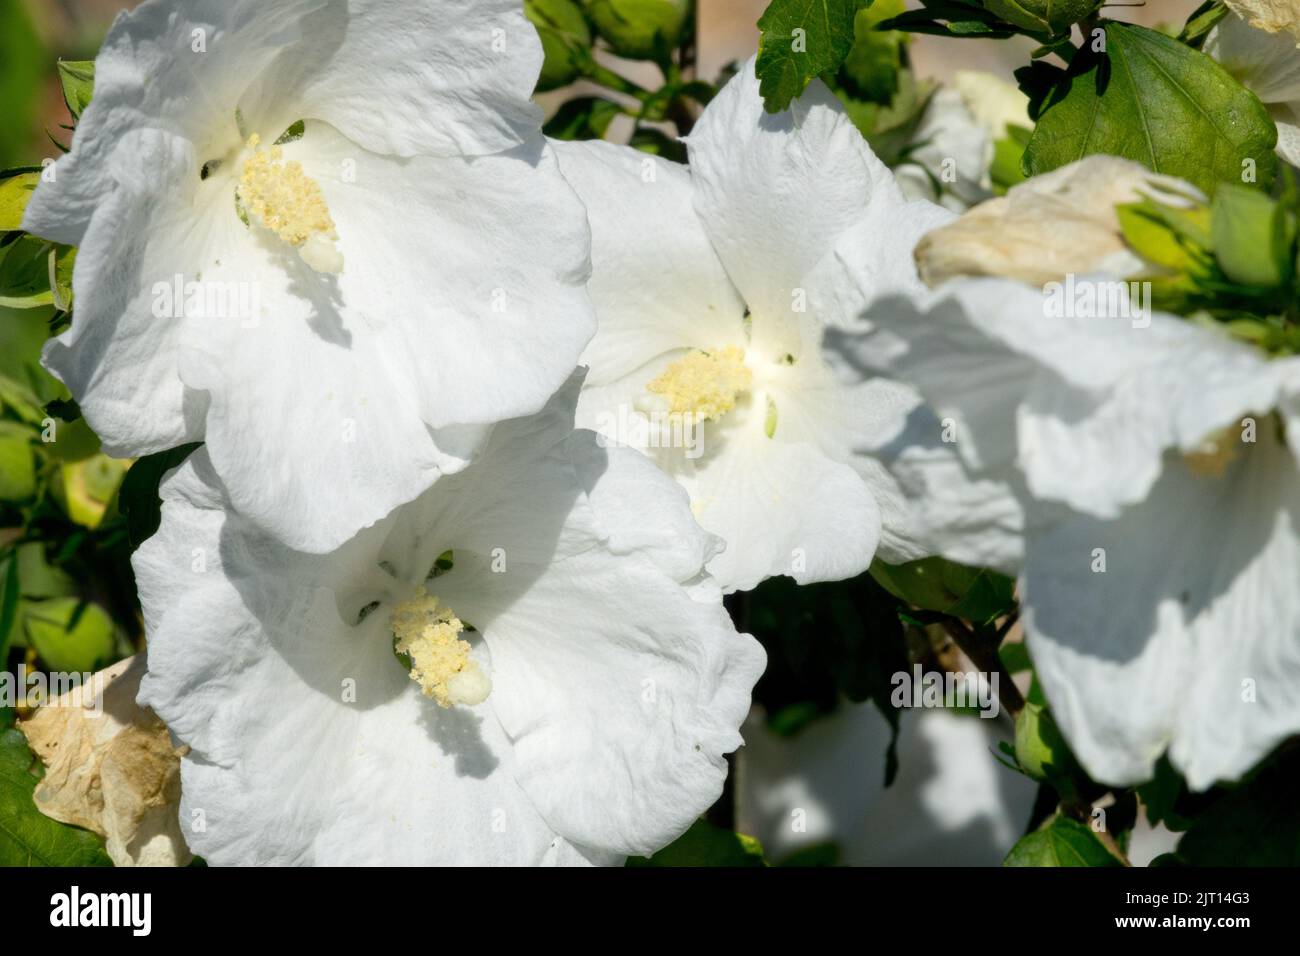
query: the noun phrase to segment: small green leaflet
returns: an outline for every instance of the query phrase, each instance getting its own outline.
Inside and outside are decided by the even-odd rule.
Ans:
[[[766,110],[770,113],[780,112],[799,96],[814,77],[839,69],[855,42],[854,21],[858,11],[869,5],[869,0],[773,0],[757,23],[761,32],[756,70]]]
[[[1158,172],[1181,177],[1211,195],[1222,182],[1254,181],[1267,188],[1276,174],[1276,126],[1257,97],[1229,75],[1208,56],[1165,35],[1133,24],[1105,23],[1105,52],[1094,52],[1091,39],[1075,57],[1069,71],[1050,92],[1022,161],[1027,175],[1040,175],[1091,154],[1112,154],[1135,160]]]

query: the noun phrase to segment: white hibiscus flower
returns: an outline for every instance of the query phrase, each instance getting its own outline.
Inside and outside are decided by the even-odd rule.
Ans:
[[[765,654],[751,637],[737,634],[702,566],[716,542],[693,522],[683,491],[633,450],[598,448],[594,434],[571,430],[578,386],[575,380],[539,415],[499,424],[476,461],[327,556],[291,552],[229,508],[203,449],[163,483],[163,526],[137,553],[134,561],[149,634],[149,671],[139,695],[191,749],[182,766],[182,819],[205,821],[190,837],[193,850],[214,863],[333,864],[507,864],[607,862],[656,850],[678,836],[719,794]],[[409,674],[394,651],[410,657]]]
[[[1258,97],[1269,111],[1278,126],[1277,152],[1293,166],[1300,166],[1300,51],[1296,48],[1300,35],[1300,20],[1293,14],[1291,29],[1296,32],[1267,32],[1249,24],[1238,16],[1229,13],[1215,28],[1207,39],[1203,49]]]
[[[136,456],[203,439],[235,506],[294,547],[324,552],[465,463],[486,423],[536,412],[570,374],[595,325],[584,293],[589,238],[581,210],[538,132],[539,112],[527,101],[542,60],[538,39],[516,0],[151,0],[115,21],[96,61],[95,92],[66,154],[28,205],[23,227],[41,237],[77,246],[74,325],[47,347],[45,362],[70,388],[110,454]]]
[[[801,582],[847,578],[868,567],[880,539],[886,555],[899,556],[906,545],[886,519],[884,534],[873,486],[889,494],[893,482],[875,462],[852,454],[892,431],[919,399],[904,387],[880,380],[845,389],[820,357],[821,330],[856,313],[866,302],[860,284],[874,293],[921,289],[910,254],[918,236],[952,216],[929,202],[908,202],[826,87],[815,81],[787,113],[765,115],[750,61],[708,106],[688,141],[689,169],[602,142],[555,144],[565,174],[586,202],[593,232],[593,276],[589,286],[601,326],[582,360],[592,369],[579,406],[579,422],[614,439],[644,448],[688,489],[697,519],[728,544],[709,566],[725,590],[750,589],[767,577],[786,573]]]
[[[952,420],[963,467],[973,475],[1018,476],[1024,515],[1024,569],[1019,584],[1029,646],[1055,716],[1084,766],[1100,781],[1126,785],[1148,779],[1165,751],[1195,789],[1237,778],[1300,725],[1300,474],[1297,469],[1300,416],[1300,358],[1273,359],[1206,326],[1157,312],[1145,319],[1056,316],[1040,291],[1005,279],[954,279],[921,304],[901,298],[878,305],[873,334],[838,336],[832,348],[861,362],[887,355],[890,372],[916,385],[940,417]]]

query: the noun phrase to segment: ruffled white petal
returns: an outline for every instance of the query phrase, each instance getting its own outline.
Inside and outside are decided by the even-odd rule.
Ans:
[[[529,100],[543,61],[540,40],[519,3],[508,0],[329,0],[304,20],[302,40],[286,45],[268,69],[251,83],[241,102],[245,116],[284,128],[302,118],[327,121],[364,149],[400,156],[484,155],[510,149],[535,135],[541,120],[540,109]]]
[[[974,279],[951,282],[935,296],[927,323],[908,321],[906,304],[894,310],[898,318],[888,320],[889,332],[916,341],[890,362],[900,376],[928,395],[941,418],[960,408],[976,440],[974,457],[966,446],[958,449],[972,466],[1006,460],[1011,449],[1035,497],[1061,501],[1082,512],[1113,518],[1124,506],[1143,500],[1159,474],[1164,450],[1196,451],[1214,433],[1274,407],[1280,390],[1277,368],[1255,350],[1211,329],[1161,313],[1133,319],[1122,316],[1050,316],[1046,294],[1011,281]],[[987,437],[993,453],[985,455],[979,446]]]
[[[677,476],[690,494],[693,511],[704,528],[727,541],[727,548],[710,562],[709,571],[726,591],[749,590],[768,577],[785,574],[802,583],[846,579],[868,567],[880,537],[881,515],[870,488],[850,466],[832,458],[809,440],[769,440],[760,428],[747,427],[727,436],[721,447],[694,461],[686,461]]]
[[[38,190],[29,225],[81,243],[74,280],[77,308],[72,329],[47,346],[46,363],[70,388],[111,453],[134,456],[204,438],[235,504],[294,548],[327,551],[463,464],[481,437],[479,426],[537,411],[570,375],[596,324],[584,287],[588,272],[588,231],[581,205],[540,136],[506,153],[475,158],[395,158],[367,150],[324,123],[308,119],[303,136],[283,149],[319,188],[337,229],[341,275],[310,268],[298,251],[236,215],[235,187],[244,157],[235,109],[241,88],[272,54],[259,39],[237,60],[226,46],[260,28],[288,44],[301,24],[283,11],[270,18],[244,3],[221,12],[199,3],[183,12],[209,14],[210,54],[193,53],[195,76],[183,71],[173,46],[189,36],[183,16],[162,17],[152,3],[116,25],[101,57],[107,73],[79,130],[66,168]],[[198,83],[188,105],[166,98],[141,68],[178,71],[177,95]],[[97,196],[86,198],[79,156],[94,158]],[[258,130],[268,142],[280,129],[273,123]]]
[[[861,222],[875,204],[901,207],[905,202],[890,172],[874,155],[833,95],[816,79],[788,111],[773,116],[765,113],[750,59],[711,102],[687,141],[696,189],[695,206],[724,266],[755,316],[788,317],[804,281],[850,229]]]
[[[1300,594],[1294,586],[1300,571],[1300,478],[1290,454],[1269,433],[1221,478],[1195,474],[1173,455],[1145,500],[1112,521],[1073,516],[1030,538],[1021,586],[1031,650],[1054,714],[1086,769],[1097,779],[1114,784],[1134,784],[1151,777],[1156,761],[1165,749],[1195,790],[1239,777],[1282,740],[1300,730]],[[1104,555],[1105,572],[1094,570]]]
[[[289,551],[228,510],[204,450],[164,483],[164,528],[137,553],[135,563],[150,636],[151,673],[142,695],[193,750],[186,764],[187,813],[203,809],[208,828],[194,849],[218,862],[457,863],[607,862],[629,852],[650,853],[679,835],[718,795],[764,655],[755,641],[735,632],[715,590],[699,586],[713,540],[692,524],[683,493],[634,451],[600,449],[591,433],[572,433],[572,412],[580,382],[576,377],[539,415],[498,424],[475,463],[327,556]],[[477,630],[473,655],[493,686],[484,704],[444,711],[421,696],[393,654],[389,615],[422,584]],[[435,557],[451,550],[454,567],[426,582]]]
[[[564,174],[585,204],[592,231],[592,276],[587,288],[598,314],[599,330],[581,359],[590,369],[587,388],[611,384],[664,353],[690,347],[709,349],[744,343],[743,320],[745,307],[717,257],[692,206],[692,182],[686,167],[632,149],[600,141],[552,143]]]
[[[140,696],[191,749],[183,764],[182,822],[191,848],[213,864],[323,865],[428,864],[513,865],[580,861],[583,857],[547,827],[512,776],[511,744],[490,712],[444,711],[422,696],[397,662],[382,614],[356,624],[342,620],[332,594],[318,587],[330,575],[323,559],[295,554],[252,532],[236,516],[196,503],[218,497],[201,451],[166,483],[163,527],[138,551],[135,566],[149,626],[149,671]]]

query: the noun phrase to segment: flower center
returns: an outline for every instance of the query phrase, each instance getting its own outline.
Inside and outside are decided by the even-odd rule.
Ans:
[[[413,598],[397,606],[392,613],[392,627],[397,651],[411,659],[410,677],[420,685],[424,694],[434,699],[440,707],[448,708],[455,704],[474,705],[484,702],[491,692],[491,681],[476,662],[470,658],[470,645],[459,637],[465,626],[454,613],[421,587]]]
[[[343,270],[343,258],[335,244],[339,237],[319,185],[306,174],[298,161],[283,161],[283,149],[278,145],[272,145],[269,150],[260,148],[260,137],[255,133],[248,138],[247,147],[254,152],[242,165],[236,196],[241,208],[248,217],[297,250],[305,263],[317,272],[338,274]]]
[[[1235,427],[1230,426],[1208,434],[1194,450],[1184,453],[1184,460],[1191,471],[1199,475],[1209,477],[1221,477],[1229,466],[1239,455],[1237,444],[1239,439]]]
[[[735,345],[712,351],[696,350],[669,365],[661,374],[647,385],[648,392],[659,397],[669,413],[676,415],[689,415],[702,420],[716,420],[734,408],[738,397],[752,387],[753,374],[744,361],[745,351]]]

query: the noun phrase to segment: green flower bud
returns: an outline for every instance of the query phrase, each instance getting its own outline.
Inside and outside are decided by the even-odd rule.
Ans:
[[[1066,779],[1076,767],[1075,760],[1059,729],[1048,711],[1042,706],[1028,703],[1017,716],[1015,730],[1015,756],[1022,769],[1037,781]]]
[[[678,46],[690,9],[690,0],[585,0],[585,7],[599,34],[619,56],[634,59],[652,59],[658,48],[672,48]]]
[[[130,465],[130,461],[113,459],[101,453],[81,461],[64,463],[60,466],[61,488],[61,499],[71,520],[87,528],[96,528],[103,519],[107,506],[112,500],[122,479]]]
[[[580,58],[590,46],[592,41],[590,29],[580,7],[574,0],[525,0],[525,14],[538,30],[545,57],[537,85],[539,91],[553,90],[573,82],[580,73]]]
[[[1069,27],[1088,18],[1102,5],[1102,0],[1032,0],[982,0],[985,9],[1012,24],[1033,32],[1056,35],[1067,31]]]
[[[111,618],[99,605],[85,602],[79,597],[64,597],[31,603],[24,619],[24,625],[28,646],[34,649],[47,668],[53,671],[70,672],[95,671],[109,662],[114,654],[115,642],[115,629]]]
[[[0,500],[11,502],[23,501],[33,496],[36,490],[36,470],[32,434],[27,428],[13,422],[0,422]]]

